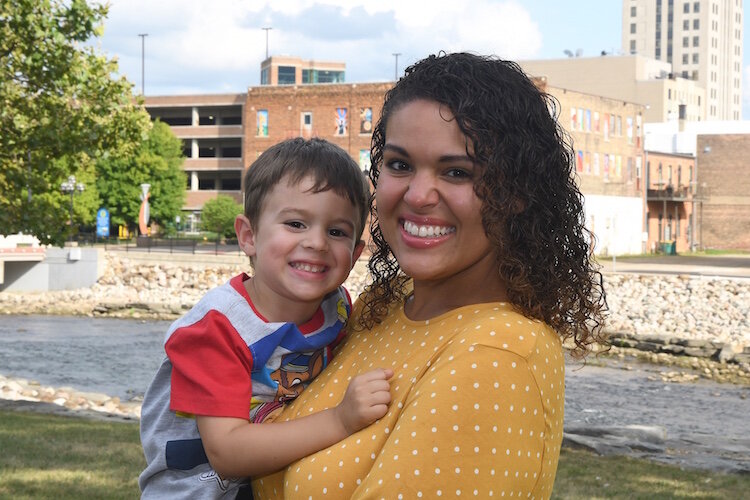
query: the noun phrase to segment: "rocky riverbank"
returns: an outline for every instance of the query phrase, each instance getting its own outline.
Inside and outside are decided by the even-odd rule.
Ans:
[[[739,364],[750,372],[750,280],[684,275],[648,275],[607,273],[604,279],[610,311],[605,328],[612,336],[614,345],[648,352],[709,358]],[[145,261],[117,252],[107,252],[104,274],[94,286],[85,289],[36,293],[0,292],[0,314],[58,314],[157,319],[175,319],[195,304],[205,292],[248,268],[241,258],[225,263],[208,260],[203,262]],[[361,292],[368,279],[364,260],[357,263],[346,284],[354,297]]]

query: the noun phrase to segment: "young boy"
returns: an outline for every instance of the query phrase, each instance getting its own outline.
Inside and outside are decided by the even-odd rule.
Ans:
[[[285,402],[293,399],[329,362],[333,348],[345,334],[343,327],[352,307],[348,293],[341,286],[365,246],[361,240],[368,209],[368,187],[361,171],[345,151],[322,139],[284,141],[268,149],[250,167],[244,180],[245,210],[234,222],[239,245],[250,258],[254,272],[252,278],[244,273],[206,294],[186,315],[171,325],[165,340],[166,356],[144,398],[141,422],[141,439],[148,465],[138,480],[144,498],[235,498],[247,477],[267,474],[337,442],[383,416],[390,401],[389,382],[393,371],[378,369],[353,379],[341,403],[336,407],[292,421],[275,423],[268,417]]]

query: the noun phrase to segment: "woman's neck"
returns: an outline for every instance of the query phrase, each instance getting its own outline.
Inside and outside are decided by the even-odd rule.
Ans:
[[[463,273],[439,280],[414,280],[412,293],[408,298],[404,306],[404,311],[407,317],[413,320],[427,320],[463,306],[484,303],[508,301],[507,288],[498,275],[491,275],[477,276],[472,273]]]

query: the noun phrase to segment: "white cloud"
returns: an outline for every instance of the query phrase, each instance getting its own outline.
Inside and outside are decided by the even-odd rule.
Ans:
[[[344,61],[347,65],[347,82],[392,80],[394,72],[394,52],[400,52],[399,73],[408,64],[440,50],[452,51],[467,50],[479,53],[489,53],[513,59],[535,57],[541,48],[541,33],[525,8],[515,1],[475,0],[468,9],[465,3],[440,0],[428,4],[414,0],[382,0],[376,3],[344,0],[302,0],[251,2],[236,0],[215,0],[211,2],[196,0],[164,0],[157,2],[146,0],[110,0],[111,5],[102,45],[111,56],[119,56],[121,72],[139,86],[141,73],[141,42],[137,35],[146,32],[146,91],[150,95],[189,92],[242,92],[245,87],[259,84],[259,66],[265,55],[266,34],[261,27],[272,26],[269,36],[270,54],[287,54],[309,59]]]

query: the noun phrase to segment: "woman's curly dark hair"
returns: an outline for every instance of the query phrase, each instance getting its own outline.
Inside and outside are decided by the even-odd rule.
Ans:
[[[423,99],[447,106],[473,147],[472,159],[485,169],[473,188],[482,202],[481,216],[487,237],[495,249],[499,276],[507,286],[509,301],[527,316],[544,321],[556,330],[564,340],[571,339],[575,344],[572,353],[582,356],[589,352],[593,343],[606,343],[600,328],[607,308],[602,276],[592,263],[589,242],[593,236],[585,227],[582,196],[573,178],[574,155],[570,139],[558,124],[559,104],[554,98],[539,90],[515,63],[491,57],[464,53],[440,54],[425,58],[407,68],[404,76],[386,94],[380,118],[373,132],[371,149],[372,165],[369,176],[376,189],[382,164],[388,121],[393,112],[411,101]],[[370,328],[383,319],[391,303],[405,299],[405,277],[380,229],[373,195],[370,203],[373,253],[368,266],[374,281],[364,296],[360,326]]]

